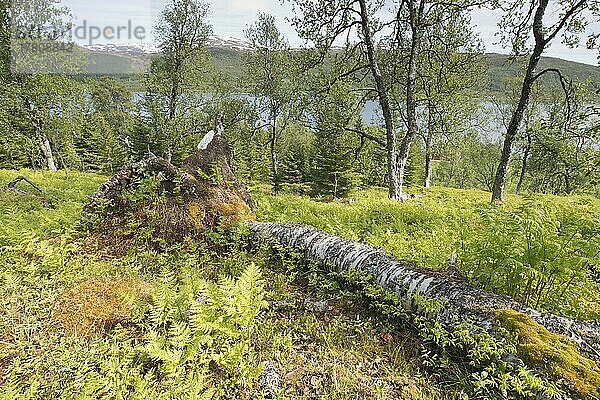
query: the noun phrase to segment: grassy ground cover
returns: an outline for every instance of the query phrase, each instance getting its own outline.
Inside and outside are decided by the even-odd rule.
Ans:
[[[47,398],[179,398],[406,399],[505,398],[499,388],[488,384],[487,372],[472,376],[470,371],[432,352],[425,337],[370,308],[362,295],[348,289],[338,277],[326,274],[288,254],[274,252],[271,247],[249,250],[238,233],[215,232],[210,243],[185,242],[180,245],[154,248],[132,246],[126,254],[115,255],[110,249],[94,247],[76,227],[84,201],[107,177],[73,172],[67,181],[64,174],[21,171],[43,187],[56,208],[46,209],[35,196],[0,190],[0,298],[0,397],[8,399]],[[473,281],[496,290],[526,297],[529,268],[539,268],[536,277],[544,276],[542,284],[534,280],[530,287],[560,285],[566,295],[553,301],[542,289],[539,305],[570,315],[597,316],[598,298],[593,296],[597,268],[599,200],[586,197],[511,197],[504,206],[489,206],[487,193],[434,188],[421,199],[404,204],[389,202],[382,191],[370,190],[355,194],[350,201],[321,202],[289,195],[270,196],[266,188],[258,186],[253,189],[260,219],[305,222],[350,238],[381,246],[394,254],[434,268],[444,268],[452,250],[458,249],[461,271]],[[280,389],[272,394],[259,375],[273,366],[280,374]],[[502,275],[512,272],[524,281],[514,289]],[[267,304],[288,299],[306,305],[280,308]],[[0,171],[0,184],[18,176],[18,171]],[[489,271],[499,271],[497,281],[488,279]],[[529,302],[538,301],[531,288]],[[557,260],[567,271],[556,271]],[[508,243],[519,250],[506,251]],[[523,233],[531,239],[519,241]]]
[[[0,207],[2,211],[0,269],[0,398],[10,399],[73,398],[247,398],[370,398],[438,399],[444,391],[428,380],[414,359],[413,338],[378,319],[359,300],[339,290],[335,284],[307,274],[291,263],[270,258],[268,249],[253,254],[230,238],[215,233],[213,245],[191,243],[162,249],[132,248],[126,255],[115,257],[109,249],[89,251],[89,245],[76,229],[80,211],[86,199],[107,177],[92,174],[72,173],[67,181],[62,174],[21,171],[43,187],[56,208],[48,209],[34,196],[0,190]],[[271,310],[263,307],[265,301],[288,299],[326,302],[322,310],[296,308]],[[257,382],[266,361],[280,372],[282,388],[274,394]],[[8,182],[20,173],[15,171],[0,171],[0,182]]]

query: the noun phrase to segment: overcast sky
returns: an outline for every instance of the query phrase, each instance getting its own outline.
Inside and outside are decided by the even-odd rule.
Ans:
[[[83,25],[83,20],[87,21],[87,26],[111,27],[127,26],[130,20],[133,28],[141,25],[147,33],[144,42],[152,42],[152,35],[151,31],[155,23],[157,15],[164,5],[165,0],[105,0],[101,1],[79,0],[63,0],[62,3],[70,8],[75,16],[77,25]],[[280,0],[208,0],[211,10],[210,20],[215,36],[242,38],[244,29],[256,19],[259,12],[266,12],[275,16],[279,27],[292,46],[299,46],[303,44],[286,19],[292,15],[291,5],[287,2],[281,4]],[[476,10],[472,16],[473,25],[485,44],[487,52],[507,53],[508,51],[497,44],[498,40],[494,35],[497,30],[497,24],[498,16],[488,10]],[[557,41],[547,50],[546,55],[591,64],[597,64],[597,54],[584,48],[573,49],[567,48]],[[120,40],[97,39],[95,43],[116,43],[139,42],[135,37],[127,35],[125,30],[121,30],[122,36]],[[600,26],[596,25],[589,28],[596,31],[600,31]],[[82,43],[89,39],[89,33],[85,39],[77,39]]]

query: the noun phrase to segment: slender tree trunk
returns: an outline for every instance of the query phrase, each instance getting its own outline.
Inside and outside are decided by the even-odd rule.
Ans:
[[[43,155],[46,161],[47,166],[50,171],[56,172],[57,169],[51,147],[48,137],[43,133],[43,129],[40,121],[36,125],[36,134],[39,145]]]
[[[424,188],[430,188],[431,184],[431,141],[434,136],[434,129],[432,104],[429,101],[428,106],[428,129],[427,136],[424,136],[425,148],[425,158],[424,181]]]
[[[431,156],[429,146],[430,145],[426,144],[425,162],[425,166],[424,187],[426,188],[430,188],[431,184]]]
[[[375,82],[379,100],[385,122],[388,177],[389,198],[397,200],[402,200],[402,188],[401,175],[397,165],[397,141],[389,99],[388,92],[380,69],[378,64],[375,46],[369,20],[367,4],[365,0],[359,0],[361,19],[361,25],[364,37],[370,68]]]
[[[175,118],[177,111],[177,102],[179,95],[180,81],[179,76],[182,64],[182,62],[178,56],[176,56],[173,67],[173,71],[167,71],[171,74],[170,78],[171,82],[171,88],[169,96],[169,103],[168,105],[169,111],[168,117],[170,121]]]
[[[278,192],[279,188],[278,165],[277,154],[277,126],[274,118],[271,129],[270,146],[271,168],[272,179],[274,191]]]
[[[505,189],[509,164],[512,151],[512,147],[523,119],[525,111],[527,107],[535,79],[534,73],[539,63],[541,56],[546,45],[544,38],[543,21],[544,14],[549,0],[541,0],[537,7],[534,18],[533,26],[533,30],[535,38],[535,45],[529,60],[524,78],[518,103],[512,115],[505,137],[501,156],[498,168],[496,174],[492,191],[492,201],[504,201]]]
[[[409,10],[409,14],[411,29],[411,47],[408,65],[406,92],[407,126],[407,132],[402,140],[398,156],[399,192],[403,200],[409,198],[403,193],[403,188],[405,171],[409,156],[411,146],[414,139],[418,132],[417,117],[416,89],[417,69],[417,63],[421,45],[420,18],[423,13],[424,1],[420,1],[417,8],[417,0],[411,0],[406,3]]]
[[[523,157],[519,181],[516,188],[516,194],[519,194],[521,190],[524,183],[526,172],[528,160],[529,155],[531,146],[531,136],[529,133],[527,136],[527,145],[526,145]]]
[[[571,194],[573,189],[572,186],[572,181],[570,172],[567,168],[566,171],[564,175],[565,179],[565,191],[567,195],[570,195]]]
[[[173,84],[169,98],[169,112],[168,116],[169,120],[171,120],[175,118],[177,105],[177,90],[178,90],[175,84]]]
[[[12,78],[11,67],[12,61],[10,45],[10,24],[9,7],[3,5],[0,9],[0,81],[6,84],[10,82]]]

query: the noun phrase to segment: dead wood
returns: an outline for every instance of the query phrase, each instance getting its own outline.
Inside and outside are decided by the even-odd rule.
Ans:
[[[457,275],[420,267],[407,261],[397,259],[378,248],[362,243],[350,241],[303,224],[291,224],[248,221],[248,225],[253,239],[260,240],[264,235],[274,237],[285,246],[295,248],[303,252],[306,259],[331,266],[339,272],[353,270],[364,272],[372,275],[377,284],[397,294],[402,301],[405,309],[412,312],[423,312],[415,295],[443,300],[444,306],[434,317],[439,321],[448,324],[456,324],[469,321],[489,331],[495,324],[494,310],[511,309],[526,314],[551,332],[563,335],[575,341],[591,358],[600,359],[600,325],[596,322],[579,321],[539,311],[521,304],[506,296],[490,293],[477,288]]]
[[[597,362],[600,358],[600,324],[596,321],[580,321],[536,310],[519,303],[507,296],[490,293],[477,288],[456,274],[423,268],[404,260],[400,260],[375,247],[362,243],[346,240],[307,225],[248,221],[251,242],[273,238],[284,246],[301,252],[306,260],[319,263],[338,272],[355,271],[370,275],[376,284],[396,295],[409,317],[420,316],[439,322],[450,328],[465,324],[495,336],[503,329],[524,336],[523,329],[529,329],[533,338],[542,342],[552,335],[559,352],[567,351],[589,369],[590,373],[579,366],[570,369],[556,364],[560,361],[552,359],[552,349],[531,348],[531,343],[525,343],[534,353],[532,359],[549,350],[549,359],[536,360],[536,368],[543,371],[546,367],[554,373],[558,370],[562,375],[552,375],[554,379],[567,381],[566,377],[575,377],[591,387],[597,384],[598,368]],[[442,306],[434,310],[424,307],[422,299],[435,299]],[[545,348],[553,346],[549,343],[541,343]],[[571,348],[569,343],[575,343],[576,347]]]
[[[207,230],[219,225],[230,226],[239,221],[254,218],[253,205],[245,187],[237,179],[234,172],[232,152],[225,137],[221,118],[217,119],[216,129],[208,133],[191,156],[187,158],[182,167],[177,167],[167,160],[149,153],[140,161],[126,165],[98,189],[91,197],[83,212],[85,221],[93,221],[92,230],[108,233],[112,236],[117,232],[131,236],[136,234],[130,228],[127,234],[123,226],[134,226],[136,231],[151,229],[153,237],[173,241],[180,241],[187,237],[200,236]],[[148,189],[148,183],[151,187],[151,193],[139,192]]]
[[[37,197],[43,206],[49,208],[55,208],[51,201],[47,199],[43,196],[45,193],[43,189],[30,179],[26,176],[20,175],[7,184],[0,187],[5,190],[9,190],[21,194],[28,195],[28,192],[17,187],[17,184],[22,181],[27,183],[35,189],[39,194]]]

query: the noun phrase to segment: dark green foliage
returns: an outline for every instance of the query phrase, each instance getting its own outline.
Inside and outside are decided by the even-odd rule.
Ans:
[[[352,133],[348,132],[345,128],[357,123],[358,116],[353,112],[355,99],[349,91],[349,85],[342,83],[338,83],[331,88],[328,94],[322,96],[316,104],[314,114],[316,128],[315,150],[315,159],[311,176],[311,186],[315,195],[337,198],[345,197],[356,185],[357,179],[352,165],[353,155],[353,149],[349,145],[354,137]]]
[[[9,9],[9,0],[0,0],[0,82],[5,84],[9,82],[11,78],[11,65],[10,28],[11,27]]]
[[[65,76],[34,75],[27,77],[23,77],[20,82],[6,85],[0,93],[0,163],[4,168],[46,167],[46,161],[40,147],[40,137],[46,137],[49,141],[57,167],[69,169],[92,170],[113,172],[129,159],[134,149],[134,132],[139,123],[136,118],[130,92],[117,82],[107,78],[78,82]]]
[[[387,183],[387,176],[386,153],[385,149],[381,146],[368,140],[364,140],[362,147],[356,158],[355,166],[356,170],[360,171],[362,179],[363,186],[374,186],[385,187]],[[385,134],[382,128],[374,125],[362,127],[370,134],[376,137],[384,137]],[[360,142],[356,144],[357,148],[360,146]]]
[[[569,194],[576,192],[598,193],[600,189],[600,150],[597,146],[600,142],[600,124],[598,118],[600,111],[597,106],[585,104],[590,99],[580,98],[577,103],[565,105],[559,100],[549,104],[550,110],[549,116],[538,123],[535,130],[531,132],[533,137],[532,141],[530,161],[528,166],[529,186],[533,191],[559,194]]]
[[[315,160],[314,157],[316,151],[313,134],[309,129],[294,125],[288,129],[283,140],[281,155],[279,174],[279,181],[283,188],[289,190],[293,191],[299,194],[303,194],[308,191],[309,187],[308,183],[311,178],[311,174]]]
[[[476,134],[470,134],[462,137],[456,137],[446,145],[440,160],[436,162],[433,168],[433,173],[435,180],[445,186],[461,188],[475,188],[489,191],[492,187],[495,172],[500,154],[500,145],[496,143],[483,142]]]
[[[81,133],[76,134],[78,151],[82,160],[80,168],[104,171],[113,173],[129,160],[133,151],[133,136],[137,123],[134,113],[134,106],[131,100],[131,94],[122,84],[108,78],[97,80],[89,80],[85,82],[87,101]]]
[[[424,159],[422,151],[419,147],[417,143],[411,147],[407,164],[405,168],[405,183],[408,188],[418,185],[421,185],[423,180],[423,171]]]

